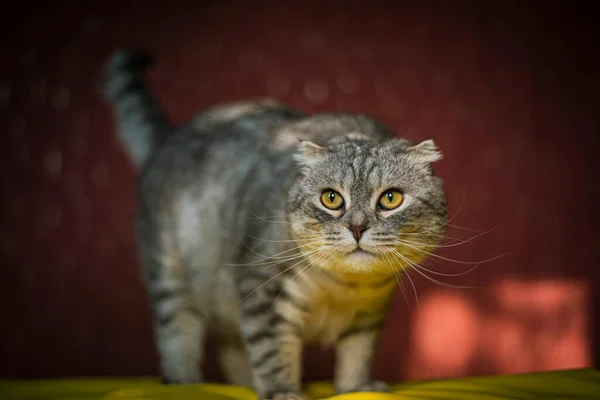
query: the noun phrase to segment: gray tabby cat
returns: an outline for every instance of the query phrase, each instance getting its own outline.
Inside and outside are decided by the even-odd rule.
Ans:
[[[115,107],[121,137],[139,171],[138,235],[145,282],[153,310],[155,334],[165,383],[200,383],[203,341],[207,328],[219,334],[221,364],[230,383],[253,386],[261,399],[304,399],[301,389],[301,355],[304,342],[319,342],[335,346],[337,356],[334,381],[336,392],[389,391],[387,384],[372,380],[370,372],[377,337],[397,283],[397,274],[423,260],[441,240],[447,216],[442,181],[433,174],[431,164],[442,157],[431,140],[416,144],[397,138],[375,121],[364,116],[336,114],[309,116],[269,101],[231,104],[212,108],[180,127],[173,127],[143,82],[142,73],[152,62],[146,53],[132,50],[117,53],[105,69],[105,95]]]

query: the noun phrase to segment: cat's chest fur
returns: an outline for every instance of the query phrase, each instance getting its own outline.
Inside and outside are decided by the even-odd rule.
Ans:
[[[330,344],[351,327],[363,323],[368,323],[375,318],[381,318],[392,294],[396,284],[395,278],[381,277],[374,282],[370,279],[363,283],[359,280],[350,281],[337,278],[322,271],[309,271],[287,280],[285,290],[291,301],[284,301],[278,304],[279,311],[304,327],[302,333],[305,340]]]

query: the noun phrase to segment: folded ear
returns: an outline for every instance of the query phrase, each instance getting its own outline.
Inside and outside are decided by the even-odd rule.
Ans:
[[[297,163],[301,166],[308,167],[312,164],[320,159],[327,154],[328,150],[327,149],[307,140],[300,140],[297,146],[297,151],[294,157]]]
[[[426,163],[432,163],[438,161],[442,158],[442,153],[438,149],[435,144],[434,140],[430,139],[421,142],[415,145],[409,146],[406,150],[406,154],[410,155],[416,160]]]
[[[292,128],[287,127],[277,131],[272,140],[270,147],[274,149],[284,151],[286,150],[297,149],[300,144],[304,141],[310,141],[311,136],[310,132],[299,131]]]

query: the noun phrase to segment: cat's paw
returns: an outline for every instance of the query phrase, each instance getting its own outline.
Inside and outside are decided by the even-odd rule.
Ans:
[[[349,390],[340,391],[341,393],[364,392],[390,392],[389,385],[382,381],[374,380],[373,381],[367,382]]]
[[[275,393],[270,396],[266,398],[262,400],[308,400],[308,397],[302,393],[300,392],[288,391],[286,392],[281,392]]]

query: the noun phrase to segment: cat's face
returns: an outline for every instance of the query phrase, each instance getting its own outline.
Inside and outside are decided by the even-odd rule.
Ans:
[[[417,144],[395,139],[381,143],[365,140],[342,140],[327,143],[321,147],[309,142],[302,142],[296,157],[302,173],[290,192],[288,213],[292,235],[313,266],[344,273],[386,273],[410,267],[411,263],[419,263],[432,251],[443,237],[447,215],[445,198],[441,180],[432,173],[431,164],[441,157],[431,140]]]

